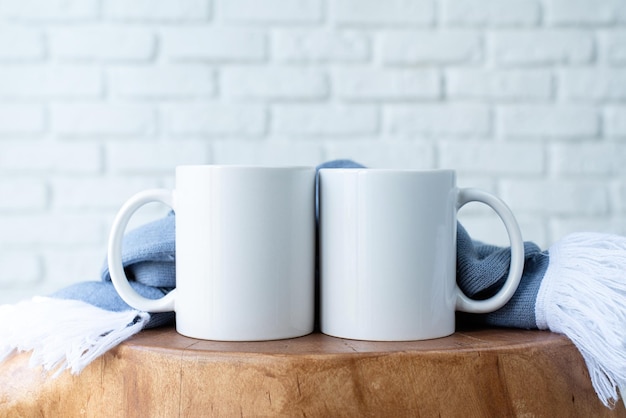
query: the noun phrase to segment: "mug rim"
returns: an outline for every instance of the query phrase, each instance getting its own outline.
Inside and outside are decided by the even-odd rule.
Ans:
[[[187,165],[179,165],[174,168],[177,170],[216,170],[251,170],[274,171],[284,171],[307,170],[314,170],[314,166],[283,166],[261,165],[231,164],[191,164]]]
[[[393,168],[376,168],[359,167],[355,168],[323,168],[319,170],[320,174],[323,172],[351,173],[366,174],[368,173],[373,174],[455,174],[456,170],[447,168],[423,169],[411,169],[403,168],[399,169]]]

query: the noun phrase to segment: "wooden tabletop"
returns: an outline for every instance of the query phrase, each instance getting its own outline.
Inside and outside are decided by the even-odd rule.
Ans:
[[[197,340],[181,336],[172,327],[144,331],[98,359],[76,377],[65,373],[54,380],[40,370],[28,369],[28,353],[16,355],[0,366],[0,416],[137,417],[275,416],[338,417],[422,416],[497,417],[626,417],[626,410],[621,402],[613,411],[604,407],[593,390],[582,356],[567,338],[550,332],[518,330],[471,330],[458,332],[449,337],[426,341],[384,343],[347,340],[316,334],[288,340],[232,343]]]

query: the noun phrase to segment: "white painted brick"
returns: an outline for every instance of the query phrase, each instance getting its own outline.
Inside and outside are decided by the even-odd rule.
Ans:
[[[48,33],[51,53],[53,57],[68,59],[114,61],[145,61],[151,59],[154,55],[156,46],[154,32],[149,28],[137,26],[102,24],[104,25],[92,25],[52,28]]]
[[[497,128],[500,136],[509,137],[515,137],[580,138],[593,137],[599,134],[599,124],[598,111],[592,106],[552,104],[548,105],[520,105],[502,106],[497,109]]]
[[[108,170],[117,174],[135,174],[160,173],[173,174],[176,166],[190,164],[209,164],[209,145],[202,141],[183,140],[185,141],[153,142],[145,141],[123,142],[111,142],[107,144],[106,149]]]
[[[360,163],[368,167],[377,168],[420,169],[426,169],[435,168],[435,154],[433,145],[427,143],[408,141],[385,141],[377,140],[355,141],[351,140],[349,141],[339,141],[333,142],[327,146],[327,159],[351,159]]]
[[[27,285],[31,286],[41,280],[42,276],[42,269],[41,260],[37,255],[24,251],[10,251],[3,250],[0,254],[0,287],[10,287]]]
[[[81,249],[74,248],[70,249],[57,249],[45,251],[43,255],[42,266],[45,273],[46,282],[50,283],[54,288],[53,292],[70,285],[78,282],[89,281],[97,281],[101,279],[101,271],[106,255],[106,248],[79,248]]]
[[[197,104],[186,103],[165,105],[161,109],[161,115],[166,133],[178,135],[182,134],[231,135],[259,135],[265,132],[267,123],[265,107],[259,105],[215,103]]]
[[[521,179],[517,180],[501,180],[501,196],[510,206],[513,211],[565,215],[579,215],[598,216],[607,215],[609,208],[609,188],[607,183],[603,180],[594,181],[581,179],[575,180],[564,179],[554,180],[546,180]]]
[[[626,223],[623,219],[622,215],[625,209],[624,204],[625,203],[624,196],[624,183],[621,179],[611,182],[610,191],[610,198],[611,214],[613,219],[618,218],[620,223],[624,225],[624,229],[626,229]]]
[[[165,0],[104,0],[103,6],[103,14],[105,18],[112,19],[150,21],[174,21],[178,22],[182,20],[204,20],[209,18],[210,14],[211,0],[179,0],[175,1]]]
[[[253,29],[221,27],[188,27],[167,28],[162,30],[162,40],[161,51],[166,57],[177,60],[204,60],[227,61],[256,61],[264,59],[267,53],[266,36],[264,31]]]
[[[218,19],[237,22],[268,23],[286,23],[292,25],[298,23],[311,23],[318,22],[322,19],[323,11],[322,0],[216,0],[216,14]]]
[[[555,218],[550,220],[549,227],[550,234],[553,238],[553,243],[572,233],[587,232],[596,232],[622,235],[626,235],[626,229],[622,223],[618,220],[604,217],[599,218],[589,217],[568,217]]]
[[[220,164],[266,165],[275,166],[283,166],[304,165],[313,166],[318,164],[323,161],[323,151],[321,145],[311,142],[273,141],[262,142],[258,141],[246,141],[228,140],[215,142],[213,146],[214,156],[214,162]]]
[[[97,0],[24,0],[22,1],[2,1],[0,4],[0,18],[14,18],[22,20],[43,20],[74,21],[97,18],[99,5]]]
[[[369,38],[362,32],[346,30],[320,29],[279,29],[272,32],[272,56],[280,61],[295,62],[362,62],[368,59],[370,54]]]
[[[626,64],[626,30],[611,30],[605,31],[600,34],[601,46],[601,54],[604,62],[615,65],[621,65]]]
[[[155,131],[155,112],[151,105],[137,104],[109,103],[95,103],[78,103],[56,104],[51,107],[51,113],[52,129],[60,135],[69,136],[108,136],[149,135]]]
[[[288,67],[249,66],[247,67],[230,68],[221,73],[221,84],[223,93],[228,97],[233,97],[245,99],[290,99],[294,100],[323,98],[327,96],[329,88],[326,74],[319,70],[310,68]]]
[[[45,177],[50,174],[90,174],[99,173],[102,168],[102,156],[101,147],[98,143],[54,142],[41,142],[37,141],[29,142],[0,141],[0,173],[5,171],[10,173],[29,174]]]
[[[3,244],[22,247],[28,245],[39,247],[44,246],[67,246],[78,247],[85,245],[102,243],[105,238],[105,233],[102,220],[97,216],[86,214],[56,214],[44,213],[42,214],[5,215],[0,218],[0,232]]]
[[[482,100],[488,99],[533,101],[550,99],[552,95],[552,76],[549,70],[494,70],[472,69],[451,69],[446,72],[446,95],[454,100],[460,98]]]
[[[626,4],[621,0],[547,0],[546,5],[546,19],[549,24],[556,25],[562,24],[567,25],[587,25],[591,24],[596,25],[610,24],[618,21],[626,15]]]
[[[0,287],[0,304],[13,304],[27,299],[31,299],[33,296],[45,294],[49,294],[51,292],[42,292],[41,289],[47,287],[43,280],[39,283],[22,285],[18,282],[13,282],[10,287]]]
[[[625,213],[626,213],[626,180],[620,179],[615,186],[613,192],[615,199],[615,209],[617,213],[621,215]],[[624,216],[620,216],[621,219]]]
[[[36,134],[41,133],[45,130],[46,120],[43,106],[28,104],[12,104],[0,104],[0,135],[4,136],[8,134],[10,135],[21,134]]]
[[[564,69],[559,72],[559,85],[561,96],[566,99],[571,101],[580,100],[601,100],[605,101],[626,100],[626,72],[622,69],[610,69],[587,68],[583,69]]]
[[[40,30],[21,26],[2,26],[0,29],[0,60],[27,60],[42,59],[45,54],[44,38]]]
[[[387,64],[403,64],[407,65],[420,64],[454,64],[478,62],[482,58],[483,52],[482,41],[480,33],[476,31],[450,30],[396,30],[394,31],[382,31],[379,35],[377,48],[383,62]]]
[[[315,104],[307,105],[284,105],[273,107],[272,112],[273,131],[279,134],[300,135],[308,136],[345,135],[364,135],[377,133],[379,125],[379,117],[376,107],[367,105],[349,106],[330,105],[326,104],[322,105]]]
[[[333,72],[333,84],[336,95],[341,98],[361,100],[412,99],[434,99],[441,96],[440,87],[441,83],[439,74],[436,70],[418,69],[398,69],[356,68],[344,67]]]
[[[579,64],[591,62],[594,56],[594,40],[593,33],[579,30],[564,30],[546,29],[544,30],[512,30],[492,32],[490,36],[491,54],[494,61],[498,64],[531,64],[535,65],[544,64]]]
[[[121,177],[57,177],[50,180],[51,190],[51,201],[53,210],[74,211],[101,209],[118,209],[122,203],[136,193],[142,190],[159,187],[160,183],[157,179],[144,177],[131,177],[127,176]]]
[[[519,143],[484,141],[446,141],[438,145],[440,166],[470,173],[488,173],[508,175],[540,175],[544,172],[545,158],[542,144],[536,143]]]
[[[624,235],[626,235],[626,221],[623,214],[626,210],[626,182],[624,182],[624,176],[616,177],[618,176],[613,176],[611,183],[611,210],[612,218],[618,220],[620,224],[622,224],[624,228]]]
[[[98,68],[85,65],[61,66],[19,65],[5,65],[0,68],[0,98],[22,99],[27,98],[96,98],[101,96],[103,90],[101,73]]]
[[[528,26],[535,25],[540,21],[541,15],[541,3],[535,0],[508,0],[504,2],[497,0],[443,0],[442,5],[443,22],[447,25],[476,26],[488,25],[486,26]]]
[[[113,68],[107,72],[109,91],[116,96],[136,98],[187,98],[213,96],[216,91],[216,85],[214,71],[207,67],[198,65],[183,65],[179,66],[121,67]]]
[[[489,109],[486,105],[478,104],[416,104],[414,105],[390,105],[385,108],[385,132],[397,135],[419,135],[428,137],[453,136],[483,137],[489,134],[491,127],[491,121]]]
[[[41,179],[6,177],[0,177],[0,196],[3,196],[0,200],[0,212],[14,211],[20,211],[41,210],[46,208],[48,197],[48,192],[45,182]]]
[[[605,122],[604,130],[605,134],[610,137],[626,137],[626,106],[614,106],[606,109],[604,117],[604,124]]]
[[[532,242],[538,245],[543,250],[548,249],[554,242],[550,237],[550,235],[546,229],[544,220],[536,215],[514,214],[521,230],[523,240]],[[508,246],[511,244],[504,244]]]
[[[375,0],[335,0],[330,3],[330,15],[332,21],[343,24],[387,24],[391,25],[414,24],[429,24],[434,22],[436,12],[434,0],[387,0],[383,2]]]
[[[584,176],[591,175],[608,175],[616,173],[626,173],[626,166],[623,165],[626,160],[626,145],[620,145],[613,143],[586,143],[560,144],[551,144],[549,149],[551,170],[558,175],[566,174],[571,176],[574,175]]]
[[[521,231],[523,241],[528,241],[534,243],[541,249],[545,251],[555,242],[549,230],[546,226],[548,223],[545,218],[534,213],[529,214],[514,212],[517,221]],[[508,238],[503,230],[499,230],[498,233],[501,239],[493,244],[509,247],[511,245]],[[494,219],[493,214],[490,218],[491,223],[496,225],[501,223],[498,218]],[[492,242],[486,237],[476,236],[476,239],[483,240],[483,242]],[[485,225],[487,232],[494,226]]]

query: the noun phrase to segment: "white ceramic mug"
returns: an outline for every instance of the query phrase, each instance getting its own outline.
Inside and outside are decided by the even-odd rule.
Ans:
[[[390,341],[431,339],[451,335],[455,329],[455,310],[482,313],[498,310],[512,297],[519,283],[524,265],[524,250],[520,230],[512,213],[502,201],[489,193],[475,189],[457,189],[455,171],[448,170],[321,169],[320,174],[320,322],[322,332],[334,336],[353,339]],[[491,206],[502,219],[509,235],[512,257],[507,281],[498,293],[489,299],[477,301],[467,297],[456,285],[456,243],[457,211],[469,201],[479,201]]]
[[[142,311],[155,312],[176,311],[176,331],[187,336],[202,339],[233,341],[271,340],[301,336],[312,332],[314,319],[315,230],[314,211],[315,168],[311,167],[260,167],[200,165],[176,167],[175,190],[154,189],[136,194],[121,208],[113,224],[109,239],[108,260],[112,280],[120,296],[131,306]],[[141,206],[151,201],[159,201],[173,208],[176,215],[176,289],[159,300],[146,299],[135,292],[129,284],[122,267],[121,250],[123,233],[132,214]]]

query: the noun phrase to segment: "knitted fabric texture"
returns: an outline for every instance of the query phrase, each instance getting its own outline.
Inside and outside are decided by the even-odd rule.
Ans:
[[[495,246],[472,240],[462,225],[458,222],[457,229],[457,284],[465,294],[474,299],[485,299],[494,295],[502,286],[506,280],[510,261],[510,249]],[[529,329],[538,328],[535,313],[535,306],[538,292],[549,263],[549,255],[547,251],[542,252],[536,244],[529,242],[524,242],[525,257],[524,270],[518,288],[513,296],[505,306],[494,312],[483,314],[456,313],[459,323],[471,323],[507,327],[525,328]]]

